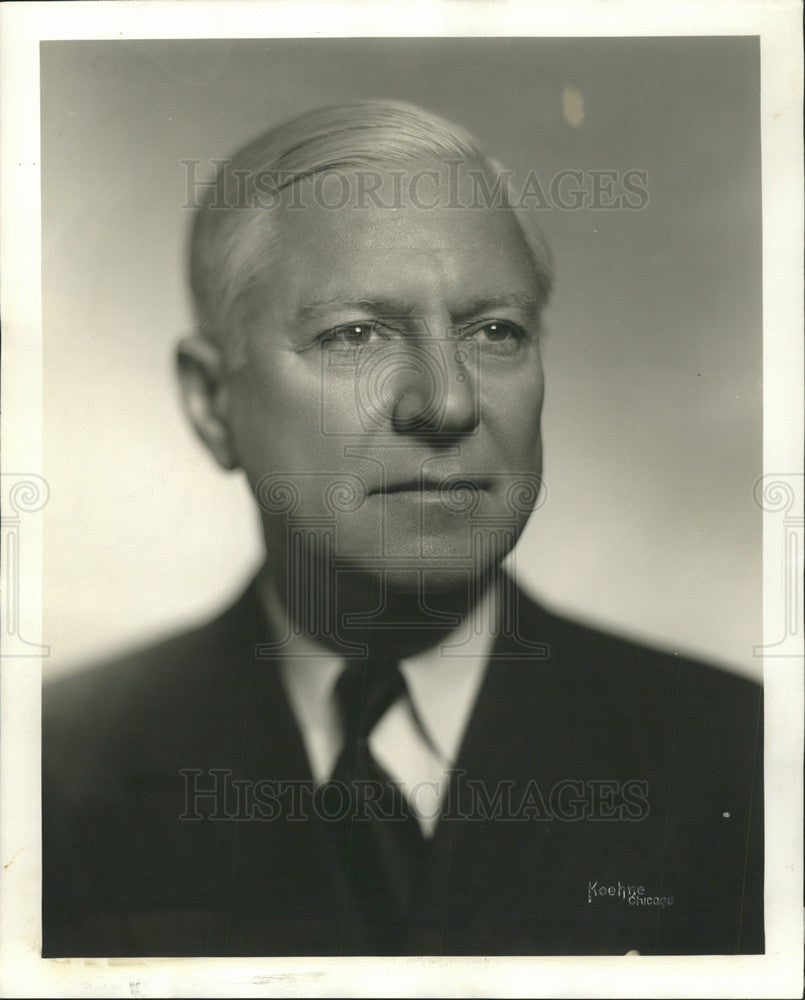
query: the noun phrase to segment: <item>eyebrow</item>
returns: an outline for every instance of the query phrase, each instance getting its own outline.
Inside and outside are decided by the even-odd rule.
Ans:
[[[409,303],[381,298],[353,298],[336,296],[331,298],[310,302],[299,308],[296,313],[296,319],[300,321],[319,318],[331,311],[353,309],[365,312],[378,317],[409,316],[415,315],[419,311]]]
[[[480,296],[470,301],[460,312],[453,315],[454,322],[464,322],[484,313],[492,313],[497,310],[514,308],[522,312],[532,320],[536,321],[540,314],[542,303],[539,297],[517,292],[512,292],[497,296]]]
[[[345,310],[352,309],[359,310],[380,318],[404,317],[411,318],[421,313],[421,309],[408,302],[379,297],[354,298],[337,296],[326,299],[313,301],[299,308],[296,313],[296,320],[301,321],[316,319],[334,310],[340,309]],[[460,310],[450,314],[454,323],[466,322],[481,314],[503,309],[516,308],[533,320],[538,319],[542,304],[541,298],[518,292],[511,292],[496,296],[479,296],[464,304]]]

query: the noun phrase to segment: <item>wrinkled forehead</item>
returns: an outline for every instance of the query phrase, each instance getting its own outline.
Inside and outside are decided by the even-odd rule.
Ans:
[[[455,304],[479,295],[540,299],[534,261],[519,223],[500,192],[497,201],[491,198],[489,173],[470,174],[461,164],[424,161],[418,163],[336,171],[303,179],[296,191],[286,191],[279,213],[275,261],[265,288],[279,309],[297,312],[309,301],[348,296],[409,305],[409,310],[432,308],[434,303]]]

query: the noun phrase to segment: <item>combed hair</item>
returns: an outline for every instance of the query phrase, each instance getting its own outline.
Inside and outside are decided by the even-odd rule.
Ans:
[[[261,202],[260,178],[271,176],[274,193],[306,179],[330,171],[404,164],[424,160],[457,160],[476,163],[487,173],[503,180],[504,197],[510,180],[499,165],[484,154],[472,136],[462,127],[415,106],[391,101],[361,101],[316,109],[270,129],[240,150],[219,171],[194,218],[190,250],[190,277],[200,332],[219,343],[231,365],[243,361],[244,336],[259,312],[259,290],[269,273],[278,241],[277,227],[270,224],[277,205],[267,206]],[[515,213],[533,257],[536,277],[544,301],[552,288],[552,264],[549,250],[536,223]]]

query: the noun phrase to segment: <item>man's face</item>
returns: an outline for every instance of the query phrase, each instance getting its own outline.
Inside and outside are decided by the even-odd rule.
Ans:
[[[282,211],[278,244],[265,291],[265,308],[251,335],[249,361],[232,376],[232,428],[237,456],[259,500],[270,560],[287,558],[290,529],[319,541],[330,532],[335,567],[384,574],[390,589],[411,590],[421,577],[437,590],[456,587],[505,555],[523,529],[536,496],[541,465],[540,415],[544,387],[537,333],[539,300],[532,259],[512,212],[498,208],[349,207],[335,211],[308,197],[305,209]]]

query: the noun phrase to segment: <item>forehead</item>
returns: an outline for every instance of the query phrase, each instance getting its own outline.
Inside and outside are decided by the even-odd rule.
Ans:
[[[476,193],[461,183],[449,189],[444,184],[444,177],[421,176],[414,191],[410,185],[418,170],[428,170],[428,166],[371,172],[381,185],[373,190],[374,198],[351,196],[375,182],[350,171],[309,186],[297,209],[289,198],[280,209],[276,250],[267,289],[275,310],[285,313],[303,311],[308,302],[340,297],[383,299],[410,303],[411,309],[432,309],[435,303],[459,310],[468,298],[508,296],[525,298],[538,296],[534,263],[522,231],[512,211],[498,205],[472,204]],[[345,189],[348,184],[351,198],[342,206],[336,207]]]

